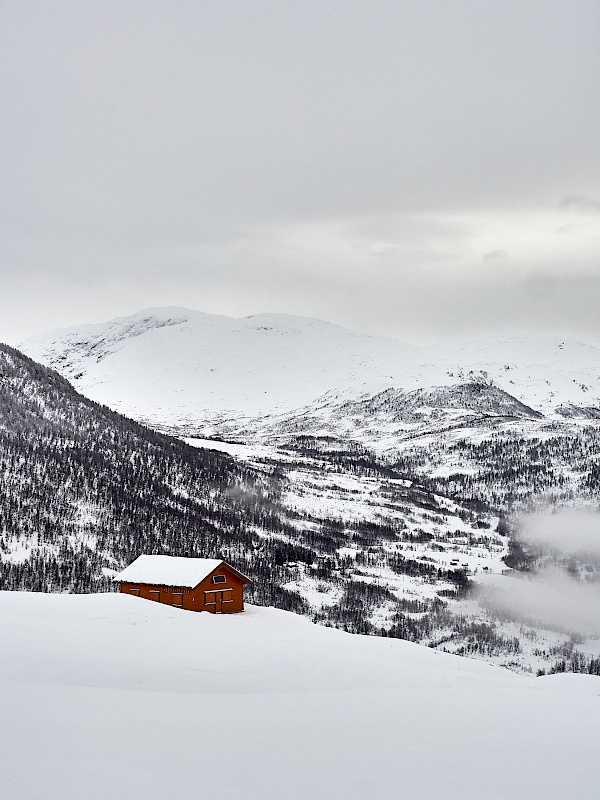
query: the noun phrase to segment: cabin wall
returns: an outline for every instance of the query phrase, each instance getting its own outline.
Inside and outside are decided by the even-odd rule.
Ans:
[[[169,586],[140,584],[123,582],[120,585],[120,592],[137,596],[192,611],[207,611],[211,613],[234,613],[244,611],[244,583],[222,565],[193,589]],[[213,583],[213,577],[225,577],[225,582]]]

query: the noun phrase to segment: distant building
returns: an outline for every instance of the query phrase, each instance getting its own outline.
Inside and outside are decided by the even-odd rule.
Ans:
[[[222,560],[214,559],[178,557],[162,555],[142,555],[115,577],[115,581],[120,582],[120,592],[136,596],[193,611],[207,611],[213,613],[232,613],[244,611],[244,586],[251,583],[250,579]]]

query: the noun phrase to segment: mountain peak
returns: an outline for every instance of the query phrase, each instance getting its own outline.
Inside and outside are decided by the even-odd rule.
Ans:
[[[286,314],[262,313],[239,318],[231,318],[178,307],[147,308],[103,323],[54,331],[24,342],[21,350],[69,378],[82,393],[131,416],[162,425],[202,425],[218,421],[263,418],[268,415],[292,413],[313,404],[317,398],[334,394],[339,401],[373,396],[389,388],[413,391],[480,381],[491,382],[519,402],[541,414],[554,416],[557,408],[594,408],[600,405],[600,345],[563,334],[510,333],[425,347],[414,347],[391,338],[366,335],[320,320]]]

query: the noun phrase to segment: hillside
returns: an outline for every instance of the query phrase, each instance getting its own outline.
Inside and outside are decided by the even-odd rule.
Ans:
[[[110,575],[143,552],[155,552],[229,557],[254,576],[257,599],[273,603],[275,590],[270,570],[261,569],[261,564],[276,557],[267,538],[257,553],[257,530],[276,527],[279,519],[262,476],[248,467],[236,465],[231,457],[214,451],[200,450],[147,428],[79,395],[64,378],[8,347],[0,345],[0,587],[5,588],[82,591],[111,588]]]
[[[330,795],[352,799],[412,797],[422,800],[503,800],[508,797],[559,800],[572,796],[595,797],[600,793],[600,775],[597,768],[600,709],[596,678],[580,674],[528,678],[397,640],[355,636],[320,627],[290,613],[250,606],[244,614],[225,616],[187,613],[121,594],[86,596],[0,593],[3,646],[0,673],[2,776],[0,798],[103,800],[115,794],[134,799],[195,794],[232,799],[284,798],[293,800]]]
[[[518,402],[550,418],[600,418],[600,346],[575,337],[537,334],[506,335],[430,347],[413,347],[389,338],[368,336],[317,320],[276,314],[259,314],[237,320],[179,308],[150,309],[105,323],[55,331],[23,342],[20,348],[34,359],[59,371],[87,396],[135,418],[197,435],[228,435],[260,424],[262,431],[278,421],[278,416],[297,413],[311,405],[326,413],[339,402],[364,400],[390,389],[411,392],[473,383],[495,387]]]
[[[394,473],[388,473],[374,462],[358,465],[361,477],[379,494],[384,481],[388,491],[402,496],[403,511],[395,510],[392,517],[379,519],[377,499],[367,501],[375,516],[352,512],[347,525],[339,525],[341,504],[337,499],[319,510],[307,506],[303,511],[289,491],[289,479],[270,458],[250,463],[212,449],[198,448],[146,428],[78,394],[64,378],[8,347],[0,348],[0,588],[51,591],[111,590],[111,575],[142,553],[164,553],[227,558],[255,581],[249,596],[257,602],[292,609],[352,630],[377,633],[403,619],[401,597],[415,586],[427,586],[428,604],[445,605],[436,596],[436,588],[452,595],[465,576],[445,559],[424,564],[413,557],[426,558],[431,537],[422,530],[433,521],[476,533],[482,518],[451,502],[438,498]],[[504,547],[499,536],[478,537],[471,563],[497,564]],[[290,456],[287,464],[301,474],[304,469],[320,469],[315,459]],[[397,593],[369,583],[385,574]],[[348,469],[357,467],[351,455]]]

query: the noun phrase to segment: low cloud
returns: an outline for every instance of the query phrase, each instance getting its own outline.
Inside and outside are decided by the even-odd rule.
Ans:
[[[533,626],[557,630],[570,634],[600,636],[600,585],[576,579],[560,568],[552,568],[533,575],[517,577],[506,577],[494,587],[481,587],[481,601],[485,606],[507,617]]]
[[[536,572],[503,577],[495,586],[481,586],[481,600],[484,605],[506,617],[538,627],[545,627],[571,634],[600,636],[600,584],[597,580],[597,568],[600,564],[600,513],[583,510],[565,510],[555,513],[541,513],[522,516],[519,521],[518,539],[525,547],[534,548],[544,561],[553,560],[557,562]],[[578,577],[561,564],[566,559],[577,570]]]
[[[568,510],[555,513],[543,513],[524,515],[520,520],[520,539],[534,545],[546,547],[565,555],[586,555],[600,559],[600,513],[578,510]]]

